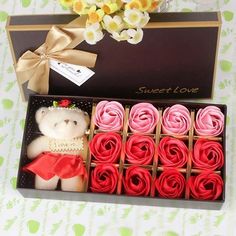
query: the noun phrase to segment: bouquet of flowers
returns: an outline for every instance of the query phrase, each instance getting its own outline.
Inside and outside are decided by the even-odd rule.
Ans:
[[[111,37],[118,41],[127,41],[132,44],[136,44],[142,41],[143,36],[143,32],[142,28],[147,24],[150,18],[149,13],[157,11],[160,6],[165,0],[60,0],[61,5],[66,8],[71,9],[80,16],[87,15],[86,28],[84,32],[84,37],[87,43],[91,44],[95,44],[102,39],[104,35],[102,30],[108,31],[111,35]]]

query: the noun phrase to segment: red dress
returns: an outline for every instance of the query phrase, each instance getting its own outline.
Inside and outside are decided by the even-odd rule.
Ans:
[[[60,178],[64,179],[71,178],[77,176],[81,176],[82,178],[86,178],[87,174],[85,166],[84,166],[82,157],[79,155],[62,154],[58,153],[45,152],[40,154],[32,161],[32,162],[23,167],[23,171],[28,171],[32,172],[37,175],[46,180],[49,180],[55,176],[57,176]]]

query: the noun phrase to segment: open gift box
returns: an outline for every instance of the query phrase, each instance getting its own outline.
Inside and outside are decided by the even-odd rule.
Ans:
[[[169,99],[186,98],[211,98],[213,94],[219,38],[220,34],[221,20],[220,13],[216,12],[203,12],[201,13],[165,13],[151,14],[151,19],[144,29],[144,36],[142,41],[136,45],[132,45],[126,42],[117,42],[107,34],[102,40],[95,45],[89,45],[84,41],[75,47],[75,49],[97,54],[97,59],[95,65],[92,69],[95,73],[89,80],[79,86],[68,80],[54,70],[50,70],[50,73],[48,82],[41,82],[40,74],[36,84],[43,83],[43,86],[49,86],[48,94],[62,95],[109,97],[125,98],[148,99],[165,98]],[[20,57],[28,50],[34,51],[44,43],[48,32],[54,24],[62,28],[70,27],[67,24],[74,20],[78,16],[74,15],[32,15],[30,16],[10,16],[6,28],[8,33],[10,45],[14,62],[16,64]],[[35,94],[35,92],[28,88],[30,82],[23,78],[17,76],[22,97],[27,101],[29,94]],[[78,24],[78,28],[83,29],[84,26]],[[27,75],[27,69],[23,64],[23,68]],[[43,94],[47,94],[44,90]]]
[[[25,197],[33,198],[31,197],[70,200],[76,200],[98,202],[104,202],[143,205],[178,207],[200,208],[211,209],[220,209],[225,200],[226,162],[226,155],[225,144],[226,140],[225,125],[220,135],[214,136],[200,136],[196,134],[195,125],[198,111],[209,106],[215,106],[219,108],[224,117],[223,121],[226,125],[226,106],[218,104],[209,104],[181,102],[177,103],[186,107],[189,113],[189,131],[183,135],[169,135],[164,132],[163,123],[166,108],[173,106],[176,102],[163,102],[152,100],[145,101],[145,102],[153,105],[158,111],[159,120],[150,134],[140,134],[151,139],[155,146],[151,160],[146,164],[133,164],[129,161],[125,147],[126,143],[134,136],[134,131],[130,128],[129,119],[131,115],[131,110],[136,104],[144,102],[145,100],[114,99],[105,99],[108,101],[116,101],[120,103],[124,110],[124,115],[122,128],[114,133],[120,137],[122,147],[117,160],[111,163],[105,163],[113,166],[116,170],[118,175],[114,190],[112,194],[97,192],[93,192],[91,186],[93,181],[91,176],[94,170],[99,164],[94,157],[89,146],[87,157],[83,162],[87,172],[84,188],[82,192],[64,191],[60,190],[60,181],[56,190],[45,190],[35,189],[34,184],[34,175],[29,172],[23,171],[23,167],[32,161],[27,158],[27,146],[37,137],[41,135],[35,119],[35,114],[38,109],[43,106],[49,107],[54,103],[64,99],[69,99],[77,107],[88,113],[91,119],[89,126],[89,132],[87,132],[87,140],[91,143],[97,135],[108,133],[101,130],[94,123],[97,106],[105,98],[91,97],[61,96],[50,96],[32,95],[29,99],[21,154],[18,173],[17,186],[18,191]],[[222,179],[222,190],[215,200],[209,200],[197,199],[187,185],[192,177],[199,176],[209,170],[202,168],[197,168],[193,160],[193,151],[197,142],[202,139],[216,143],[221,146],[223,157],[223,165],[211,171],[212,174]],[[160,154],[161,149],[157,148],[163,140],[168,137],[180,141],[186,145],[187,150],[186,163],[180,167],[174,168],[167,168],[161,159]],[[184,181],[183,190],[177,199],[170,197],[163,197],[157,185],[157,181],[163,173],[169,169],[177,172]],[[129,195],[125,186],[125,180],[127,173],[131,167],[142,167],[150,177],[149,181],[143,187],[148,191],[138,196]],[[212,182],[206,187],[206,191],[210,191],[212,187]],[[214,155],[208,159],[215,159]]]

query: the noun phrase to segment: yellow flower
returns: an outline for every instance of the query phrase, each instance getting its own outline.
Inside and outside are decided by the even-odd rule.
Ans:
[[[131,1],[125,5],[125,9],[136,9],[141,10],[142,9],[142,5],[140,1],[138,0],[133,0]]]
[[[154,0],[154,2],[153,0],[151,5],[147,10],[148,12],[152,12],[156,11],[158,7],[161,2],[162,1],[156,0]]]
[[[127,30],[123,30],[120,34],[116,32],[113,32],[112,34],[112,38],[113,38],[117,41],[119,42],[122,41],[128,40],[130,38],[127,32]]]
[[[124,12],[124,21],[132,27],[139,27],[142,17],[143,16],[141,11],[136,9],[126,9]]]
[[[84,36],[85,41],[90,44],[94,45],[95,44],[103,38],[103,34],[101,30],[100,25],[99,23],[95,23],[95,24],[90,25],[87,27],[86,28],[83,34]]]
[[[117,3],[113,3],[109,2],[105,4],[104,4],[102,8],[105,13],[107,14],[111,14],[119,10],[118,4]]]
[[[101,9],[96,10],[96,6],[93,6],[89,9],[88,14],[88,23],[93,24],[97,22],[99,22],[103,19],[104,13],[105,12]]]
[[[142,7],[142,11],[145,11],[149,9],[151,5],[153,0],[139,0],[141,3]]]
[[[129,29],[128,28],[127,33],[130,38],[127,41],[131,44],[137,44],[142,41],[143,36],[143,32],[142,29],[136,29],[138,30],[133,29]]]
[[[88,5],[82,0],[77,0],[73,2],[73,11],[76,13],[80,15],[87,14],[89,9],[88,10]]]
[[[115,1],[117,4],[119,9],[121,9],[122,5],[123,7],[124,2],[121,0],[115,0]]]
[[[74,0],[60,0],[60,3],[63,7],[68,8],[72,7]]]
[[[121,17],[116,15],[116,16],[113,17],[113,18],[109,15],[105,15],[103,19],[104,24],[104,28],[109,32],[111,33],[115,32],[119,32],[123,27],[123,23]]]

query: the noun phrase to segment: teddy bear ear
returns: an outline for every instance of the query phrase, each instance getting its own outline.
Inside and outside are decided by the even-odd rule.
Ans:
[[[46,107],[41,107],[41,108],[37,110],[35,117],[36,118],[36,122],[39,124],[44,116],[45,116],[48,111],[48,108]]]

